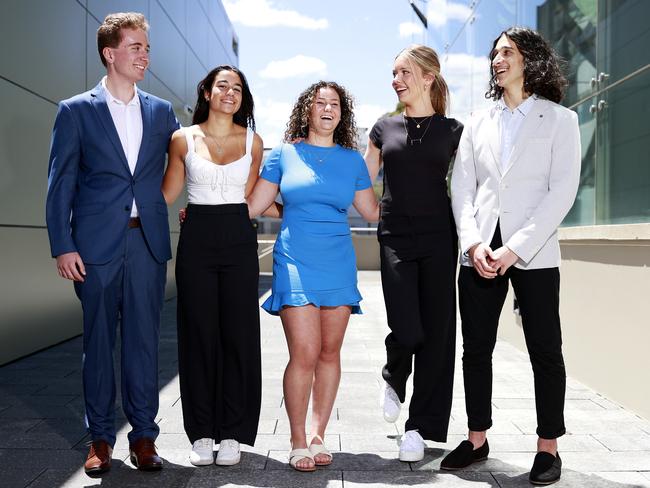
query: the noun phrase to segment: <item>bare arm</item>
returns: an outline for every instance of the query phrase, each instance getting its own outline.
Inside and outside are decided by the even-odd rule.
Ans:
[[[263,178],[259,178],[251,194],[248,198],[247,201],[249,209],[249,216],[253,218],[261,214],[273,204],[279,190],[279,185],[271,182]]]
[[[371,182],[374,182],[378,174],[380,168],[383,162],[381,155],[381,150],[375,146],[372,140],[368,139],[368,143],[366,151],[364,157],[365,162],[367,166]]]
[[[270,204],[261,211],[257,205],[261,205],[269,196],[257,191],[256,187],[266,180],[260,180],[259,175],[263,152],[263,141],[256,133],[252,150],[252,157],[253,159],[246,187],[245,196],[247,202],[249,206],[249,215],[252,218],[261,214],[268,217],[281,218],[282,214],[282,205],[273,201],[277,195],[277,187]],[[271,192],[270,188],[262,190],[262,192]]]
[[[168,153],[168,164],[165,172],[161,189],[165,200],[168,206],[176,200],[183,189],[185,181],[185,171],[184,156],[187,152],[187,143],[181,128],[173,133],[170,143]]]
[[[355,208],[364,219],[369,222],[379,222],[379,206],[372,187],[370,187],[363,190],[359,190],[355,192],[355,196],[353,201],[353,205]]]

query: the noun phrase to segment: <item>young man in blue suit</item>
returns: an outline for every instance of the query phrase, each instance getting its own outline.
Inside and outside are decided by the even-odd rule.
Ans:
[[[97,34],[99,55],[108,73],[93,90],[60,102],[53,131],[49,164],[46,216],[51,249],[60,277],[72,280],[83,309],[83,383],[87,424],[92,442],[84,468],[87,473],[101,473],[110,469],[112,448],[116,440],[114,406],[116,392],[113,362],[113,355],[118,319],[121,324],[121,389],[123,410],[132,428],[128,435],[131,460],[138,469],[153,470],[163,468],[154,444],[159,431],[155,420],[158,409],[158,346],[160,317],[166,279],[166,263],[171,257],[167,209],[160,189],[170,135],[179,127],[170,103],[137,89],[136,84],[144,78],[149,62],[148,25],[143,15],[136,13],[109,14],[99,28]]]
[[[535,31],[515,27],[501,33],[492,45],[489,95],[496,103],[492,108],[474,113],[466,125],[458,149],[451,181],[452,205],[463,255],[458,281],[463,338],[463,369],[469,433],[467,439],[441,461],[441,469],[457,470],[488,457],[487,430],[491,427],[492,355],[496,340],[499,316],[511,282],[518,300],[524,333],[534,375],[538,441],[537,452],[529,477],[531,484],[547,485],[560,479],[561,463],[556,440],[566,432],[563,413],[566,381],[559,314],[560,254],[557,229],[574,202],[579,182],[581,159],[579,127],[576,113],[560,105],[566,83],[560,69],[557,57],[546,41]]]

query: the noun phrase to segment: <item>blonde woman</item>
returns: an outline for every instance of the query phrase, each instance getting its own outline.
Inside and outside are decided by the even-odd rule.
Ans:
[[[399,451],[399,460],[412,462],[421,460],[424,455],[424,439],[445,443],[451,409],[455,351],[455,282],[457,251],[457,238],[448,194],[446,177],[461,136],[462,124],[445,116],[448,97],[447,85],[441,75],[438,56],[430,47],[415,45],[402,50],[394,61],[392,86],[405,109],[402,114],[380,119],[371,130],[365,158],[371,177],[375,178],[382,164],[384,168],[384,189],[378,233],[380,248],[382,284],[390,332],[386,338],[387,361],[382,371],[384,381],[380,401],[386,422],[396,422],[405,398],[406,381],[413,371],[413,393]]]

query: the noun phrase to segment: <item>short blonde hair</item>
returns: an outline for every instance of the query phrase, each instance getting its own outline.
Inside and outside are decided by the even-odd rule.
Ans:
[[[104,47],[117,47],[122,39],[122,29],[141,29],[147,33],[149,26],[143,14],[135,12],[120,12],[107,15],[97,31],[97,42],[99,54],[103,65],[107,66],[106,60],[103,54]]]

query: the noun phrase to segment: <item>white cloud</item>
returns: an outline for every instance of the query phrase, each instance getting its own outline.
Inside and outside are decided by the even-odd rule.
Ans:
[[[370,129],[381,115],[393,109],[390,107],[386,107],[370,104],[358,104],[354,109],[356,125],[360,128]]]
[[[442,73],[449,87],[450,95],[450,116],[465,122],[472,111],[488,106],[492,103],[483,96],[488,89],[489,73],[489,63],[486,56],[475,56],[465,53],[456,53],[445,56],[441,61]]]
[[[327,73],[327,66],[325,62],[318,58],[302,55],[298,55],[285,60],[271,61],[267,65],[259,74],[261,78],[283,79],[316,74],[324,77]]]
[[[273,147],[279,144],[283,140],[284,133],[293,105],[292,103],[269,99],[261,99],[255,96],[255,114],[258,132],[262,138],[264,143],[264,147]]]
[[[325,18],[316,19],[302,14],[294,10],[288,10],[280,9],[275,7],[272,0],[225,0],[223,4],[232,23],[239,23],[246,26],[255,27],[271,27],[278,26],[300,28],[310,30],[317,30],[326,29],[330,26],[328,20]]]
[[[428,4],[427,13],[427,17],[429,24],[436,28],[439,28],[445,25],[448,21],[453,20],[463,22],[472,14],[472,9],[463,4],[445,0],[430,0]]]
[[[423,29],[422,25],[411,22],[403,22],[399,24],[399,37],[404,38],[409,37],[415,34],[423,34]]]

